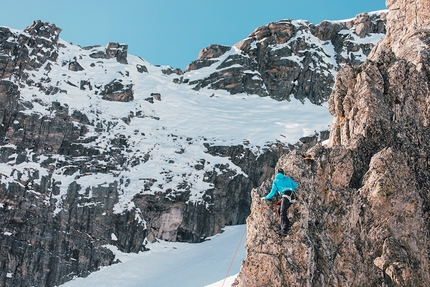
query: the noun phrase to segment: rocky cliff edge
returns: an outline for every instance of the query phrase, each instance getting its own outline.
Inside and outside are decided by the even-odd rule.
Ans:
[[[430,108],[430,32],[430,1],[401,0],[388,2],[387,35],[373,50],[366,61],[358,67],[346,66],[338,72],[334,91],[331,95],[329,108],[334,117],[329,142],[317,144],[311,149],[293,152],[281,158],[277,165],[299,183],[298,193],[300,200],[289,209],[289,216],[292,220],[291,234],[286,237],[280,237],[271,231],[279,228],[278,217],[258,199],[269,191],[270,181],[253,190],[252,214],[248,219],[247,256],[233,286],[429,286],[430,278],[430,179],[430,134],[429,130]]]

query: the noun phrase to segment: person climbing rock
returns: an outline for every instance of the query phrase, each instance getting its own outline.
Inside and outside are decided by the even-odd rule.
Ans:
[[[288,209],[293,202],[295,202],[295,196],[294,192],[297,188],[298,184],[290,178],[284,175],[284,171],[280,168],[272,184],[271,192],[265,196],[260,199],[263,200],[270,200],[274,196],[275,196],[277,191],[282,196],[281,207],[279,210],[281,230],[278,234],[283,235],[287,235],[289,230],[290,224],[287,213]]]

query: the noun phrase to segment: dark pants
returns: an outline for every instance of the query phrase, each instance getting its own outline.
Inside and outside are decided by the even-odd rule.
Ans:
[[[289,229],[290,221],[289,223],[288,214],[288,208],[289,208],[291,204],[287,197],[282,197],[281,207],[279,210],[280,217],[281,231],[287,232]],[[287,191],[286,193],[287,195],[291,195],[291,191]]]

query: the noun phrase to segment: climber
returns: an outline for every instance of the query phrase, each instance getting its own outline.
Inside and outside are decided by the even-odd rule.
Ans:
[[[281,228],[280,232],[277,234],[283,235],[287,235],[289,228],[289,221],[287,211],[290,206],[295,200],[295,195],[294,191],[295,191],[298,185],[290,178],[284,175],[284,171],[280,168],[272,184],[272,187],[270,193],[264,197],[261,198],[261,200],[268,200],[272,198],[278,191],[282,198],[281,207],[279,211]]]

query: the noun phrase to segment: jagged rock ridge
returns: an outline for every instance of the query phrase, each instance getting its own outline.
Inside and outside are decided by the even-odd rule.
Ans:
[[[278,227],[278,219],[270,210],[258,211],[265,206],[258,200],[270,187],[270,180],[253,191],[252,210],[256,210],[248,220],[247,255],[235,286],[428,286],[430,279],[430,201],[429,122],[430,86],[429,21],[430,1],[397,1],[387,1],[389,12],[387,18],[387,37],[377,45],[363,64],[356,67],[348,65],[338,72],[335,90],[331,95],[329,109],[334,116],[329,144],[317,144],[313,148],[294,152],[281,158],[277,165],[299,183],[300,200],[289,210],[293,223],[290,235],[283,239],[268,231]]]
[[[278,100],[287,100],[294,98],[301,100],[309,99],[312,103],[319,104],[327,101],[332,90],[336,73],[340,67],[346,64],[356,65],[362,63],[375,45],[385,34],[385,12],[379,13],[365,13],[357,15],[353,20],[343,21],[325,21],[317,25],[304,21],[282,20],[259,27],[245,39],[231,47],[216,45],[212,45],[202,50],[197,60],[188,65],[186,71],[190,72],[208,67],[214,69],[210,75],[202,78],[189,72],[181,80],[198,89],[202,87],[209,87],[213,89],[225,89],[232,93],[247,93],[268,96]]]

